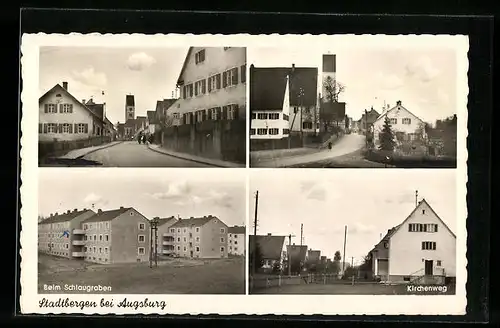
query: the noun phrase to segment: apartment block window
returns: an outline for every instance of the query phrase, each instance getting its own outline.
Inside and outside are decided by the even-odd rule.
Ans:
[[[101,241],[102,243],[103,239],[103,235],[99,235],[99,241]]]
[[[93,240],[96,241],[97,241],[97,235],[93,235]]]
[[[410,125],[411,123],[411,118],[403,118],[402,120],[402,124]]]
[[[84,224],[84,230],[87,230],[88,229],[88,225],[86,224]]]
[[[46,125],[47,129],[47,133],[57,133],[57,124],[53,123],[49,123],[47,124]]]
[[[198,238],[197,236],[195,240],[197,241],[195,242],[197,242],[201,241],[200,240],[199,236]]]
[[[145,242],[145,236],[143,235],[138,235],[138,242],[142,243]]]
[[[183,230],[184,235],[187,231],[187,229],[185,227]]]
[[[66,250],[67,249],[69,248],[69,244],[66,243],[65,246]]]
[[[238,244],[236,240],[234,242],[235,245]]]
[[[236,104],[230,104],[232,105],[228,105],[226,111],[227,109],[227,119],[229,120],[233,120],[237,118],[238,110],[238,105]]]
[[[203,122],[204,120],[205,112],[204,110],[200,110],[196,112],[196,121],[199,122]]]
[[[204,95],[206,92],[206,80],[204,79],[196,82],[195,83],[195,96],[202,95]]]
[[[211,92],[221,89],[221,74],[215,74],[217,75],[210,76],[208,79],[208,92]]]
[[[106,242],[109,241],[109,235],[106,234],[105,236],[105,240]]]
[[[138,254],[140,255],[144,255],[145,253],[145,248],[143,247],[138,247]]]
[[[177,246],[177,250],[180,251],[180,246]]]
[[[96,253],[96,247],[94,245],[93,250],[93,251],[91,252]]]
[[[200,231],[200,228],[198,227],[196,227],[195,231],[198,232]]]
[[[47,113],[57,113],[57,105],[55,104],[45,104],[44,107],[44,112]]]
[[[210,119],[212,120],[216,120],[220,119],[220,107],[218,107],[210,109]]]
[[[220,228],[220,233],[225,233],[225,228]]]
[[[88,247],[85,246],[84,248],[84,252],[88,252]]]
[[[179,229],[181,228],[177,229],[177,233],[181,233],[181,229]]]
[[[77,124],[77,133],[88,133],[88,124],[84,123],[81,123]]]
[[[220,247],[220,252],[224,252],[225,250],[225,248],[224,247]]]
[[[223,77],[222,79],[223,85],[222,85],[224,88],[239,84],[238,83],[238,79],[239,79],[238,75],[238,71],[239,71],[238,67],[236,67],[223,72]]]
[[[289,121],[289,115],[285,114],[283,114],[283,120],[288,121]]]
[[[269,130],[269,134],[272,135],[278,135],[279,133],[279,129],[277,128],[270,128]]]
[[[258,128],[257,130],[257,134],[260,135],[267,135],[267,129],[265,128]]]
[[[436,224],[429,224],[411,223],[413,224],[409,224],[408,229],[409,232],[429,232],[431,233],[438,232],[438,225]]]
[[[73,104],[62,104],[60,107],[60,112],[63,113],[72,113],[73,111]]]
[[[87,239],[88,241],[88,236],[86,234],[84,237],[85,242]]]
[[[268,114],[266,113],[258,113],[257,118],[260,119],[268,119]]]
[[[422,250],[436,250],[436,242],[428,241],[423,241],[422,244]]]
[[[390,118],[390,124],[393,125],[397,124],[397,118]]]
[[[312,122],[303,122],[302,125],[303,125],[303,129],[312,129]]]
[[[289,129],[283,129],[283,133],[284,135],[288,135],[290,131]]]
[[[197,247],[195,248],[196,252],[200,252],[200,247]]]
[[[181,240],[181,238],[179,236],[177,239],[177,242],[180,242]]]
[[[143,223],[139,223],[139,230],[145,230],[145,224]]]
[[[224,237],[221,237],[220,240],[221,243],[224,243],[225,241]]]
[[[280,115],[279,113],[270,113],[269,115],[269,119],[272,120],[278,120]]]
[[[205,61],[205,49],[203,49],[195,53],[195,64],[199,64]]]
[[[187,241],[186,237],[183,237],[183,241],[186,242],[187,242]]]
[[[109,229],[109,222],[106,222],[105,225],[106,229]]]
[[[250,131],[250,133],[251,135],[255,135],[255,128],[251,128]]]
[[[61,127],[61,133],[72,133],[72,124],[66,123],[64,123],[60,125]]]
[[[173,228],[171,229],[170,230],[171,233],[175,233],[175,229]]]
[[[436,262],[436,266],[440,267],[441,265],[442,267],[442,261],[441,260],[437,260]]]
[[[183,249],[184,252],[188,251],[187,250],[186,246],[184,246]]]
[[[99,253],[102,253],[102,249],[103,248],[99,247]]]

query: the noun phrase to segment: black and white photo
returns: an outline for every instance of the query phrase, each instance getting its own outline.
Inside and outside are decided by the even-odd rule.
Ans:
[[[125,48],[85,47],[41,47],[40,51],[39,146],[39,166],[161,167],[244,167],[246,160],[246,48],[241,47]]]
[[[131,170],[118,170],[66,169],[63,173],[59,168],[41,170],[39,183],[38,252],[38,290],[39,294],[54,293],[69,294],[76,293],[149,294],[245,294],[245,198],[246,190],[245,177],[241,174],[219,175],[215,178],[205,177],[203,171],[198,170],[187,177],[180,177],[173,174],[163,174],[160,169],[132,174]]]
[[[250,212],[255,215],[253,227],[257,226],[249,237],[249,279],[250,294],[336,294],[383,295],[429,294],[446,295],[455,294],[457,257],[456,226],[459,221],[456,210],[456,170],[406,170],[397,174],[386,171],[376,174],[367,169],[347,176],[340,171],[330,174],[312,174],[297,175],[292,172],[262,171],[251,172],[250,189],[254,192]],[[287,181],[287,188],[283,188],[280,181]]]
[[[378,45],[359,48],[325,46],[325,50],[303,47],[257,47],[249,49],[250,79],[250,159],[252,167],[354,168],[405,167],[456,167],[457,145],[457,120],[463,119],[457,112],[467,104],[457,103],[457,70],[467,68],[457,66],[456,51],[444,45],[431,48],[404,48],[395,43],[383,46]]]

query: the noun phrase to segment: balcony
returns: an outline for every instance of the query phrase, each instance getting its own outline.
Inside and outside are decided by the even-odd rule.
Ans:
[[[72,244],[76,246],[81,246],[85,245],[85,241],[83,240],[74,240],[73,239]]]
[[[78,234],[83,235],[81,234],[85,234],[85,230],[81,229],[73,229],[73,234],[77,235]]]
[[[165,238],[169,237],[173,238],[173,233],[168,232],[164,232],[166,233],[163,233],[163,237]]]
[[[72,257],[85,257],[85,253],[83,252],[72,252]]]
[[[162,243],[162,245],[166,246],[171,245],[173,245],[174,244],[174,240],[164,240]]]
[[[174,249],[163,249],[162,252],[162,254],[167,255],[172,254],[174,251]]]

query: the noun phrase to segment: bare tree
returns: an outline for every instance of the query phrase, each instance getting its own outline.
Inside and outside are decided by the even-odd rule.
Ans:
[[[338,102],[339,96],[339,95],[345,91],[345,85],[333,79],[332,77],[328,76],[323,83],[324,89],[325,87],[326,94],[325,96],[328,101],[333,102]]]

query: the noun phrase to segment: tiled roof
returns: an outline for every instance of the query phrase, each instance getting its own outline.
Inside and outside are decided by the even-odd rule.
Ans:
[[[211,220],[218,217],[212,216],[207,216],[203,217],[186,219],[179,219],[174,225],[170,226],[175,228],[180,227],[199,226],[201,226],[207,223]]]
[[[176,221],[178,220],[173,216],[170,217],[164,218],[159,218],[158,225],[159,226],[161,226],[169,222]]]
[[[154,123],[156,120],[156,112],[154,111],[149,110],[148,112],[147,110],[147,119],[149,123]]]
[[[83,221],[83,223],[94,222],[99,222],[108,221],[112,220],[117,217],[129,210],[133,208],[129,207],[127,208],[123,208],[112,210],[98,212],[93,216]]]
[[[135,106],[135,100],[134,95],[126,95],[126,106]]]
[[[257,244],[260,249],[261,254],[263,259],[279,260],[281,258],[285,237],[283,236],[261,235],[253,236],[255,235],[249,235],[249,243],[250,251],[252,251],[254,247],[255,240],[257,240]]]
[[[60,214],[54,215],[38,223],[41,224],[47,224],[65,222],[70,221],[75,218],[89,211],[93,212],[92,211],[87,209],[84,209],[79,211],[77,210],[70,211],[70,213],[66,212]]]
[[[228,228],[228,233],[239,234],[244,234],[246,230],[247,229],[243,226],[233,226]]]
[[[87,102],[86,106],[95,114],[99,117],[102,118],[103,118],[104,114],[104,105],[102,104],[97,104],[93,103],[91,104]]]
[[[250,67],[250,106],[251,110],[267,110],[282,109],[286,87],[287,75],[291,76],[289,88],[290,92],[290,106],[297,106],[301,105],[308,106],[315,106],[317,102],[317,90],[318,68],[312,68],[297,67],[293,68],[260,68]],[[303,97],[299,97],[299,92],[301,88],[305,91]]]
[[[301,260],[299,261],[305,261],[307,253],[308,248],[307,245],[288,245],[286,246],[287,252],[289,252],[292,258],[297,259],[297,258]]]

